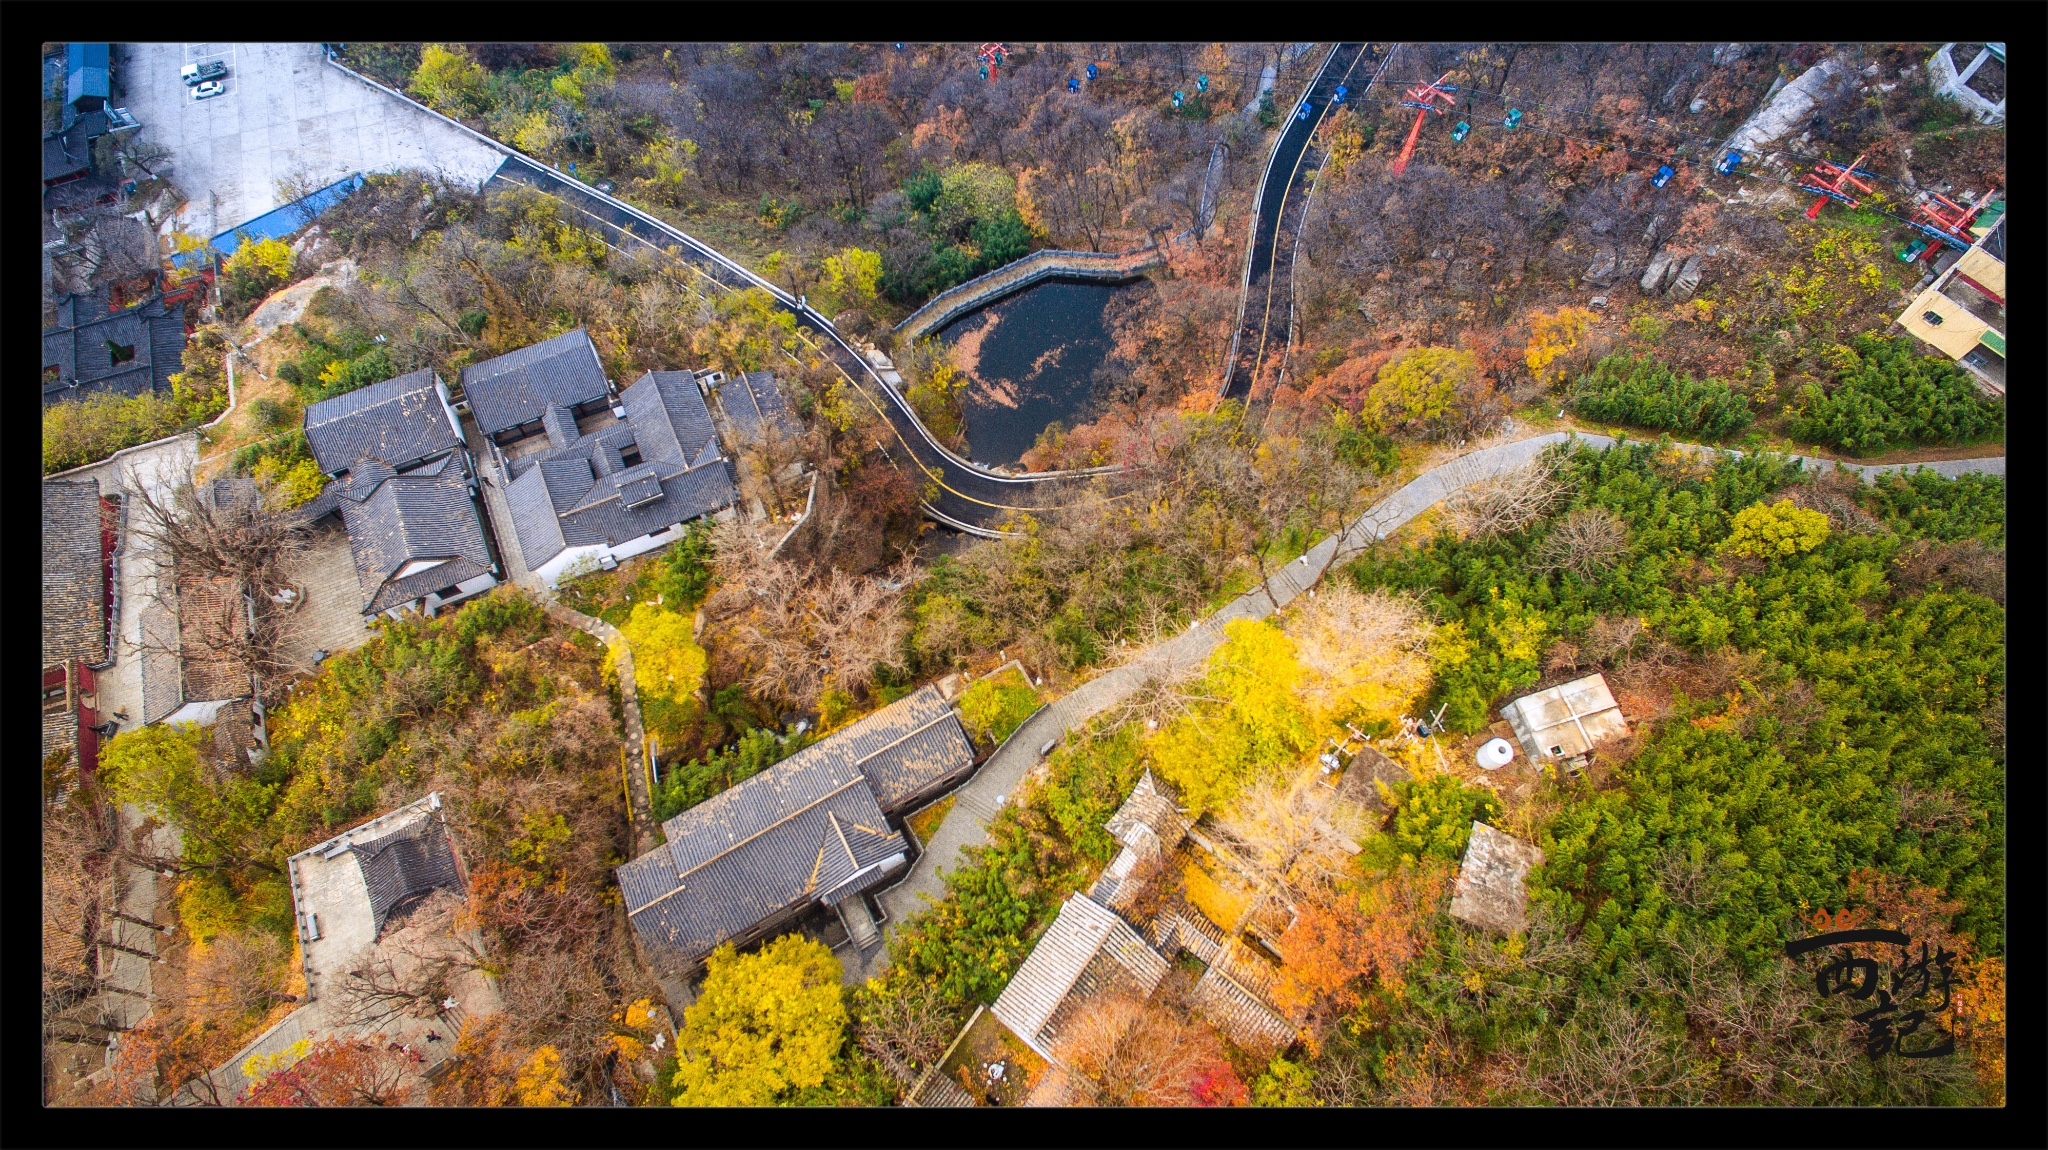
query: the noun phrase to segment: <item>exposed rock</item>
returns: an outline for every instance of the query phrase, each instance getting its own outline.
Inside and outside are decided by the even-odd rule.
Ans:
[[[1866,78],[1872,78],[1877,76],[1880,71],[1880,65],[1874,62],[1864,67],[1859,74]]]
[[[1706,100],[1702,97],[1695,97],[1688,106],[1688,112],[1692,114],[1697,114],[1703,111],[1706,106]]]
[[[1831,57],[1821,61],[1778,91],[1725,142],[1724,149],[1748,153],[1762,150],[1767,145],[1783,137],[1796,126],[1805,123],[1826,93],[1848,70],[1839,58]]]
[[[1667,251],[1659,251],[1654,255],[1639,282],[1641,290],[1648,295],[1658,294],[1673,274],[1673,261],[1671,253]]]
[[[1718,47],[1713,50],[1712,61],[1716,66],[1732,63],[1741,59],[1747,54],[1746,46],[1740,43],[1729,43]]]
[[[1595,259],[1582,278],[1587,282],[1604,287],[1612,283],[1616,274],[1617,266],[1617,251],[1612,244],[1601,244],[1597,251]]]
[[[1682,301],[1690,299],[1696,291],[1701,280],[1701,255],[1695,254],[1686,260],[1673,281],[1667,293],[1671,298]]]
[[[1605,309],[1608,305],[1608,297],[1604,295],[1595,295],[1589,301],[1589,307],[1596,309]]]
[[[1591,221],[1590,226],[1591,231],[1598,235],[1604,235],[1609,233],[1613,226],[1613,221],[1606,217],[1600,217]]]
[[[1647,226],[1643,234],[1643,243],[1654,246],[1663,235],[1663,228],[1666,217],[1662,214],[1656,214]]]

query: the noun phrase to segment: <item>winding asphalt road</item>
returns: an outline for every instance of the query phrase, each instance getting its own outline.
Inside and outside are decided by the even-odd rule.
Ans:
[[[1289,119],[1274,147],[1258,193],[1241,297],[1240,314],[1226,361],[1220,395],[1230,400],[1248,397],[1266,364],[1288,348],[1292,316],[1291,276],[1294,247],[1321,155],[1311,141],[1329,110],[1336,86],[1350,83],[1355,73],[1369,77],[1355,95],[1362,97],[1376,75],[1379,58],[1366,43],[1337,44],[1302,96],[1288,111]],[[1297,115],[1304,103],[1311,109],[1307,119]]]
[[[760,287],[773,297],[777,306],[796,315],[806,343],[831,362],[888,424],[894,441],[879,444],[898,467],[914,468],[913,482],[922,489],[926,513],[941,523],[981,537],[1002,536],[1004,523],[1016,515],[1057,510],[1092,476],[1111,469],[1002,476],[979,469],[940,445],[920,423],[904,398],[821,317],[776,287],[681,231],[577,181],[517,155],[510,155],[490,179],[535,188],[573,208],[617,248],[642,245],[681,259],[712,284],[731,291]]]

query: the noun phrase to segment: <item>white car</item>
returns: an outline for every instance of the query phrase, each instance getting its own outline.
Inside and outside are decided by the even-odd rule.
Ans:
[[[215,80],[209,80],[198,84],[194,90],[194,100],[200,100],[207,99],[224,94],[226,90],[225,83]]]

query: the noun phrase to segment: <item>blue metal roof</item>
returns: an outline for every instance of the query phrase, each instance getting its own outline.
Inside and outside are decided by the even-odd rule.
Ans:
[[[67,71],[66,102],[73,103],[84,97],[97,97],[103,100],[110,97],[109,45],[105,43],[69,43],[67,47]]]
[[[337,182],[213,237],[207,246],[177,255],[172,260],[174,266],[184,269],[209,263],[216,254],[223,258],[231,255],[245,239],[278,239],[298,231],[364,183],[362,173],[355,173]]]

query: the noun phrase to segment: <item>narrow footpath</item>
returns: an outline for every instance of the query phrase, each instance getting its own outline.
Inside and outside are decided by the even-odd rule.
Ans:
[[[891,934],[922,908],[926,897],[935,902],[945,893],[941,873],[959,867],[965,850],[986,842],[986,828],[1027,773],[1042,759],[1041,751],[1106,709],[1126,699],[1149,679],[1170,676],[1200,663],[1222,642],[1224,626],[1234,619],[1265,619],[1309,588],[1320,576],[1463,488],[1485,482],[1525,466],[1551,445],[1574,439],[1601,450],[1618,441],[1598,434],[1554,432],[1476,450],[1431,468],[1363,513],[1340,534],[1329,536],[1266,581],[1176,637],[1157,644],[1127,662],[1100,675],[1034,713],[956,794],[956,805],[929,842],[912,875],[881,896]],[[1872,482],[1881,473],[1925,467],[1949,478],[1975,473],[2003,476],[2005,460],[1992,458],[1884,465],[1841,464]],[[1791,455],[1810,470],[1836,462]],[[1676,444],[1680,449],[1701,454],[1722,452],[1711,446]]]
[[[615,653],[623,705],[626,744],[622,766],[629,803],[628,812],[632,827],[635,857],[656,846],[658,826],[652,808],[649,781],[651,770],[646,760],[646,742],[639,705],[631,648],[617,628],[604,621],[575,611],[548,597],[544,608],[550,616],[596,637]]]

